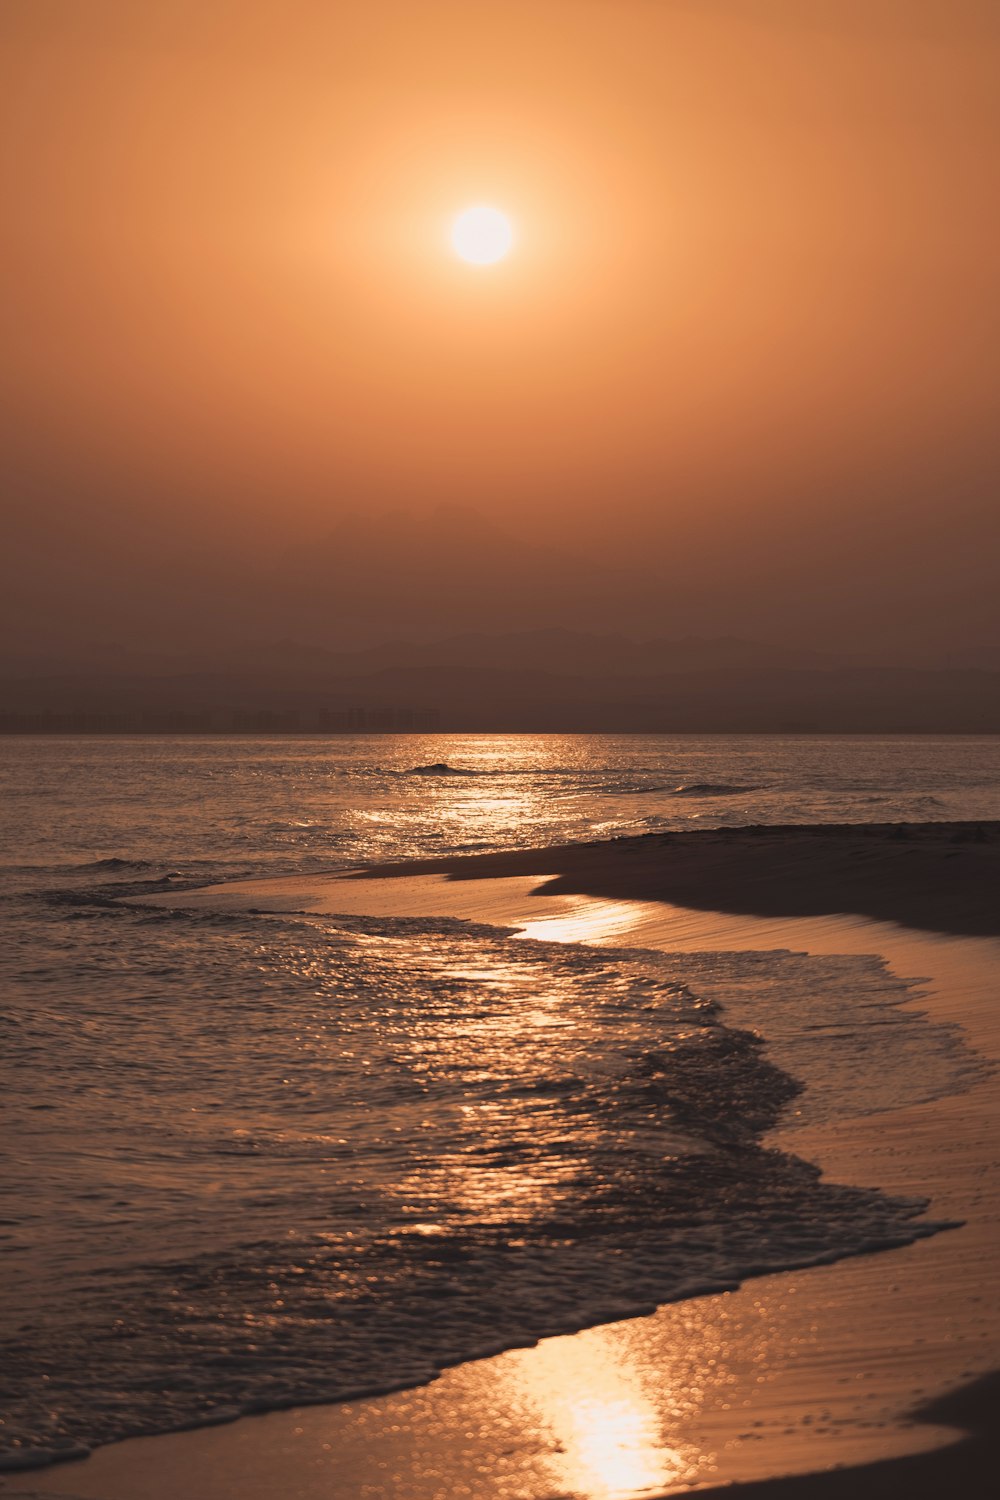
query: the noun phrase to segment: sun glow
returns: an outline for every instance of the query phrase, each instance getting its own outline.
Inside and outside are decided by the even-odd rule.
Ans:
[[[513,243],[513,231],[510,221],[500,210],[488,205],[476,205],[461,212],[453,221],[450,233],[450,243],[456,254],[467,263],[477,265],[491,265],[504,258],[509,252]]]

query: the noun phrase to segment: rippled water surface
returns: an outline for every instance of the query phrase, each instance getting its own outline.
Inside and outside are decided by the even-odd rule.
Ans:
[[[462,850],[523,846],[669,828],[763,823],[969,819],[1000,817],[1000,738],[995,737],[453,736],[385,735],[329,738],[8,738],[0,741],[0,775],[7,861],[44,864],[119,858],[196,873],[207,867],[229,874]]]
[[[0,1221],[5,1297],[0,1393],[11,1461],[224,1415],[427,1379],[440,1365],[774,1270],[900,1242],[935,1228],[923,1205],[819,1181],[809,1164],[767,1147],[766,1133],[777,1121],[870,1111],[964,1087],[979,1066],[956,1035],[898,1007],[907,992],[875,959],[771,954],[670,955],[529,941],[500,928],[450,921],[224,913],[142,906],[142,895],[231,877],[703,824],[997,817],[998,741],[386,736],[328,740],[0,740],[4,829],[3,1096],[7,1150]]]

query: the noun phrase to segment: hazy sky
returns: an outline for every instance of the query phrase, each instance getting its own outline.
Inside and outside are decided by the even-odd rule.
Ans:
[[[3,330],[4,653],[194,629],[207,643],[244,632],[352,639],[534,622],[805,640],[915,659],[996,653],[998,516],[1000,5],[969,0],[364,0],[4,0],[0,13]],[[446,245],[451,215],[476,200],[496,203],[515,223],[515,253],[491,269],[465,267]],[[432,602],[411,573],[422,540]]]

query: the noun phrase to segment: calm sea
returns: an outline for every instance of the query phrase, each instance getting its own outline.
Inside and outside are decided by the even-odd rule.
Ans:
[[[768,1008],[779,1003],[813,1035],[813,1065],[844,1085],[823,1089],[824,1109],[871,1110],[964,1087],[978,1068],[959,1036],[897,1007],[906,990],[877,960],[772,953],[676,955],[529,941],[501,928],[450,921],[207,912],[142,906],[142,894],[251,875],[302,872],[380,860],[742,823],[1000,818],[1000,739],[362,736],[330,739],[0,739],[4,1163],[0,1242],[4,1263],[0,1403],[8,1464],[43,1461],[126,1435],[427,1380],[440,1366],[774,1270],[902,1242],[935,1228],[923,1205],[819,1181],[809,1165],[762,1143],[801,1088],[767,1057]],[[727,995],[760,997],[752,1031],[727,1024]]]

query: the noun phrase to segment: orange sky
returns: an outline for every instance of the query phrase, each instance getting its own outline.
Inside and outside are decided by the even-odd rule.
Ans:
[[[342,514],[468,505],[504,528],[559,542],[571,518],[573,546],[624,562],[679,548],[701,568],[712,554],[729,595],[749,555],[779,583],[824,548],[879,556],[916,644],[926,623],[902,573],[950,566],[945,593],[963,616],[956,647],[976,647],[993,585],[979,571],[996,505],[997,294],[1000,12],[994,3],[857,0],[456,0],[452,3],[213,0],[4,0],[0,85],[5,331],[1,356],[6,490],[30,560],[39,558],[38,513],[100,538],[122,520],[141,552],[162,529],[241,530],[241,549],[268,548],[289,525],[326,526]],[[444,243],[450,214],[477,199],[503,206],[518,224],[517,252],[487,273],[460,265]],[[795,630],[796,590],[788,587],[787,610],[750,627]],[[106,588],[125,564],[109,550]],[[814,629],[836,630],[834,609]]]

